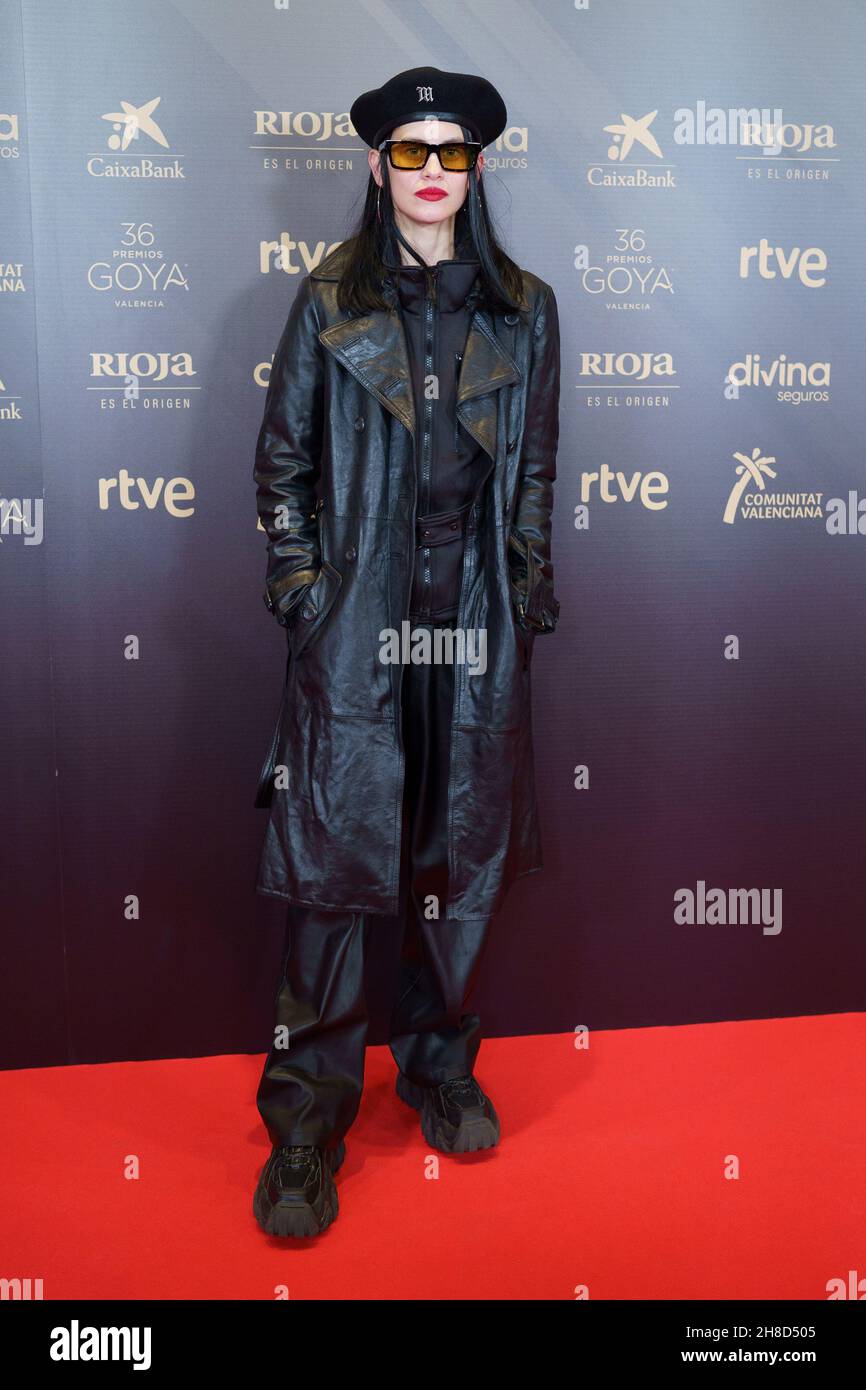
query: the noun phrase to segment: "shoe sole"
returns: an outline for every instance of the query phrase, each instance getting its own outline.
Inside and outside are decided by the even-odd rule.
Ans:
[[[500,1125],[495,1110],[489,1101],[492,1117],[482,1116],[464,1118],[457,1127],[440,1117],[432,1114],[425,1102],[424,1089],[411,1081],[398,1071],[396,1083],[396,1094],[407,1104],[420,1113],[422,1133],[429,1144],[440,1151],[448,1153],[469,1153],[492,1148],[498,1144],[500,1136]]]
[[[272,1203],[260,1176],[253,1200],[253,1211],[257,1221],[267,1235],[279,1237],[311,1237],[321,1234],[337,1217],[339,1210],[339,1202],[332,1174],[325,1173],[322,1187],[317,1199],[312,1203],[292,1200]],[[340,1140],[332,1173],[338,1172],[345,1158],[345,1142]]]

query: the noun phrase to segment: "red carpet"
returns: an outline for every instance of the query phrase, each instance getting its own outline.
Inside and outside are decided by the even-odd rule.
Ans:
[[[487,1154],[439,1158],[439,1179],[424,1176],[428,1150],[414,1115],[393,1093],[394,1063],[384,1047],[368,1051],[367,1086],[337,1185],[342,1210],[332,1228],[313,1242],[281,1242],[264,1237],[251,1214],[252,1192],[270,1148],[253,1100],[264,1056],[234,1056],[19,1071],[0,1074],[0,1103],[6,1124],[2,1156],[2,1277],[43,1278],[44,1298],[272,1299],[283,1284],[292,1299],[573,1299],[576,1286],[587,1285],[591,1299],[827,1299],[826,1281],[864,1268],[866,1256],[866,1015],[848,1015],[595,1033],[588,1051],[576,1051],[569,1035],[486,1040],[475,1072],[499,1110],[503,1141]],[[127,1154],[141,1162],[138,1181],[123,1178]],[[739,1160],[739,1180],[724,1177],[729,1155]]]

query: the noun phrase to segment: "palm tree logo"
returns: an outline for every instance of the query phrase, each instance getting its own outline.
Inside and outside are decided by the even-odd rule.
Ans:
[[[741,497],[748,486],[752,485],[762,490],[766,490],[765,475],[774,478],[778,475],[769,465],[776,462],[775,456],[761,456],[759,448],[755,447],[750,458],[742,453],[735,451],[732,456],[739,462],[736,471],[738,477],[731,490],[722,521],[730,524],[734,522]]]
[[[615,136],[608,150],[608,157],[613,161],[623,162],[630,152],[633,144],[637,143],[651,153],[661,158],[662,151],[649,127],[657,114],[657,109],[637,120],[621,112],[621,124],[613,124],[603,127],[604,131]]]
[[[139,132],[143,132],[164,148],[169,148],[169,143],[156,121],[152,119],[152,113],[162,98],[158,97],[140,107],[136,107],[125,100],[121,102],[123,111],[103,114],[101,118],[113,123],[115,132],[122,130],[122,139],[119,133],[111,134],[107,142],[110,149],[125,151],[133,138],[138,138]]]

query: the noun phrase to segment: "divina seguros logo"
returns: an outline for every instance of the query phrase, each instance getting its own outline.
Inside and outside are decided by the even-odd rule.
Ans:
[[[0,113],[0,163],[19,158],[20,154],[19,143],[19,118],[17,114],[7,113]]]

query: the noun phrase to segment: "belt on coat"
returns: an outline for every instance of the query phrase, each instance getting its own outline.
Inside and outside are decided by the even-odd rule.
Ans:
[[[416,548],[439,546],[457,540],[462,540],[469,512],[474,503],[470,502],[460,508],[416,518]]]

